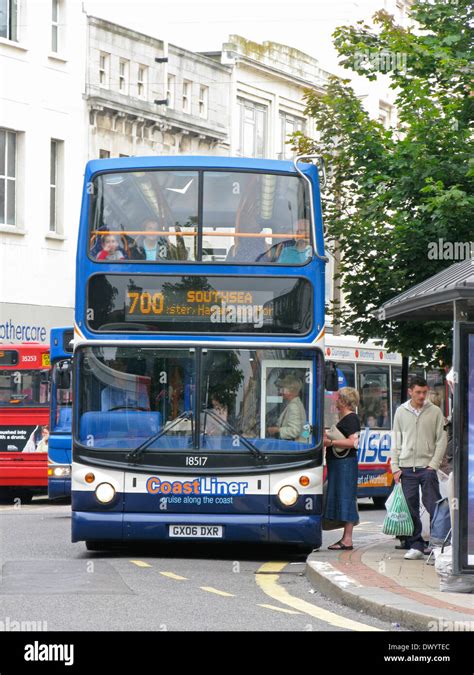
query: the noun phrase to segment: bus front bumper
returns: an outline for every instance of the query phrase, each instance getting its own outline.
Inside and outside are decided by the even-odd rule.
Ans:
[[[64,478],[48,477],[48,497],[50,500],[67,498],[71,498],[71,478]]]
[[[321,547],[321,515],[251,515],[205,514],[179,514],[125,513],[72,511],[72,541],[106,541],[120,543],[139,541],[157,542],[186,541],[241,542],[296,545],[315,549]],[[169,525],[222,525],[223,536],[219,538],[179,538],[169,537]]]

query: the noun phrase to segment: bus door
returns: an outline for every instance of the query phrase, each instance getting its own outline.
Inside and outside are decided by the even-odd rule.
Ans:
[[[357,386],[360,398],[360,403],[358,411],[361,427],[358,452],[359,470],[359,497],[386,498],[392,484],[393,479],[389,466],[389,462],[392,439],[392,423],[390,411],[390,365],[357,364]]]

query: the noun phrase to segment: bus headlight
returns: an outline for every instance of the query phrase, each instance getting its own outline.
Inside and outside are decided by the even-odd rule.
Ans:
[[[49,474],[55,477],[69,477],[71,474],[71,467],[67,465],[63,466],[52,466],[49,471],[52,472]]]
[[[109,503],[112,501],[115,495],[115,488],[109,483],[102,483],[97,486],[95,493],[97,500],[104,504]]]
[[[297,501],[299,495],[297,490],[291,486],[284,486],[278,491],[278,496],[281,502],[286,506],[290,506],[294,505]]]

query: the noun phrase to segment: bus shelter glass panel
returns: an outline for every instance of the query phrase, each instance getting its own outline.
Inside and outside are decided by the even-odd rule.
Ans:
[[[355,387],[355,368],[354,364],[342,362],[335,362],[338,376],[338,389],[345,387]],[[337,395],[337,391],[335,392],[325,391],[325,409],[324,416],[326,428],[330,428],[333,424],[337,424],[339,420],[339,416],[336,405]]]
[[[463,435],[467,437],[467,459],[464,452],[465,446],[462,448],[463,452],[463,465],[467,465],[467,470],[461,480],[462,484],[461,491],[461,499],[466,492],[463,487],[467,485],[467,500],[462,500],[464,503],[464,507],[461,512],[461,516],[462,520],[467,521],[467,536],[465,537],[466,557],[467,566],[470,571],[474,573],[474,332],[467,335],[467,386],[467,414],[465,414],[467,430],[463,429]],[[467,510],[465,505],[467,501]]]
[[[49,370],[6,370],[0,371],[0,406],[21,407],[47,407],[49,404]]]
[[[60,433],[70,433],[72,425],[72,364],[71,359],[64,359],[54,363],[52,368],[53,398],[51,402],[52,412],[51,416],[52,424],[51,432]]]
[[[122,449],[133,449],[163,431],[160,446],[165,447],[172,441],[171,448],[188,448],[191,442],[193,427],[191,412],[194,406],[195,374],[195,356],[189,349],[176,349],[172,350],[135,347],[90,347],[78,352],[80,364],[79,415],[78,441],[89,448],[105,449],[109,448]]]
[[[198,173],[193,171],[154,171],[111,173],[98,175],[94,180],[91,204],[90,258],[100,262],[125,262],[129,260],[147,262],[186,260],[193,261],[197,256]]]
[[[203,202],[203,231],[202,260],[241,263],[255,262],[294,265],[304,265],[312,256],[310,228],[310,211],[303,181],[296,177],[262,173],[226,172],[214,172],[204,173]]]
[[[360,401],[358,412],[362,427],[390,429],[390,388],[390,371],[389,366],[367,365],[357,364],[357,378]]]

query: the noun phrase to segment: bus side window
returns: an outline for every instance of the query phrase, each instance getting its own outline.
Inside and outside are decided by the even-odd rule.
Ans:
[[[389,366],[367,365],[358,365],[358,389],[360,397],[359,415],[362,426],[373,428],[390,429],[389,399]]]

